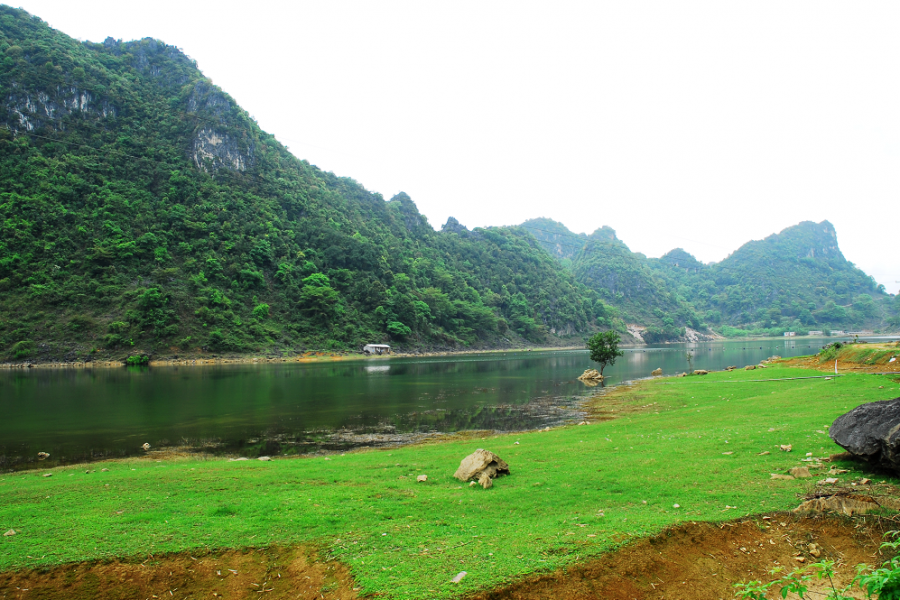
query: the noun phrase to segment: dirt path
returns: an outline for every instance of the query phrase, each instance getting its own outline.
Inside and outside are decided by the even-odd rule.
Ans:
[[[834,517],[803,518],[788,514],[774,514],[770,520],[755,518],[724,524],[692,523],[669,529],[654,537],[640,541],[594,561],[551,574],[531,578],[505,588],[477,594],[468,600],[529,600],[546,599],[663,600],[734,599],[734,583],[754,579],[770,582],[769,569],[781,565],[789,569],[825,558],[838,562],[840,582],[849,582],[855,575],[855,565],[862,563],[881,563],[886,559],[877,555],[883,528],[877,520],[849,519]],[[811,542],[822,548],[820,559],[811,556],[808,549]],[[798,562],[798,556],[804,558],[805,563]]]
[[[755,517],[723,524],[692,523],[670,528],[658,535],[637,542],[595,560],[553,573],[529,578],[506,587],[477,594],[468,600],[532,599],[683,600],[734,598],[734,582],[751,579],[769,580],[768,571],[779,564],[793,570],[801,556],[808,563],[819,559],[809,554],[811,541],[822,549],[821,558],[836,560],[842,581],[850,581],[857,563],[881,563],[885,558],[877,554],[883,532],[897,524],[874,517],[803,517],[782,513],[766,519]],[[131,561],[109,561],[63,565],[53,568],[0,573],[0,599],[82,599],[159,598],[288,599],[350,600],[361,597],[346,565],[322,560],[309,548],[272,548],[216,552],[183,553]]]

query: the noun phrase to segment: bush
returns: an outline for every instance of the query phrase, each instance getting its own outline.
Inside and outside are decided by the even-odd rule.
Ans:
[[[148,355],[133,355],[126,358],[125,362],[126,366],[144,366],[148,365],[150,360]]]

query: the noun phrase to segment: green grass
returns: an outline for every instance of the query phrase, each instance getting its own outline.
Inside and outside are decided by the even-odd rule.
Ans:
[[[190,549],[261,546],[312,542],[351,566],[364,591],[388,596],[425,598],[455,596],[570,564],[682,521],[714,521],[795,507],[811,480],[773,481],[768,476],[798,464],[808,451],[819,457],[840,451],[824,433],[834,418],[861,403],[899,396],[897,383],[883,376],[850,375],[831,381],[820,379],[756,383],[742,381],[761,378],[758,370],[648,382],[623,396],[639,406],[658,403],[646,410],[609,421],[548,431],[311,458],[267,462],[187,461],[164,462],[130,461],[83,467],[53,469],[53,477],[42,478],[43,471],[0,476],[0,530],[16,529],[20,535],[0,538],[0,570],[81,560],[166,553]],[[509,461],[513,475],[498,479],[492,489],[471,488],[451,478],[462,457],[481,446]],[[765,370],[766,378],[812,375],[810,371],[778,367]],[[458,585],[448,581],[462,569],[470,574]],[[792,453],[779,452],[778,444],[793,444]],[[428,483],[415,483],[417,474],[428,474]],[[853,469],[847,479],[863,473]]]

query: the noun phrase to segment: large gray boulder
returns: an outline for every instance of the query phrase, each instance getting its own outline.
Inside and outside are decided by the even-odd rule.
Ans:
[[[868,403],[860,406],[841,416],[833,422],[829,430],[830,437],[839,445],[855,456],[880,466],[900,471],[900,397],[895,399]]]

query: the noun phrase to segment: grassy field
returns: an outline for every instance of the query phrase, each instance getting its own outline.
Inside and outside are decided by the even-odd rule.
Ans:
[[[350,566],[363,590],[390,597],[448,597],[514,580],[528,573],[554,569],[597,554],[681,521],[726,520],[749,514],[791,509],[799,503],[797,495],[812,486],[811,480],[770,480],[770,473],[784,472],[810,453],[818,457],[841,451],[825,433],[834,418],[861,403],[900,396],[900,385],[888,377],[858,374],[839,378],[765,382],[749,380],[818,375],[805,369],[775,367],[767,369],[654,380],[599,401],[629,408],[617,419],[547,431],[291,460],[232,462],[222,460],[124,461],[0,476],[0,531],[15,529],[19,535],[0,538],[0,569],[5,570],[83,560],[130,556],[143,561],[148,555],[187,550],[312,543]],[[493,451],[509,462],[512,472],[487,490],[462,484],[451,477],[463,457],[480,446]],[[844,480],[863,474],[847,462]],[[469,573],[458,585],[449,582],[460,570]],[[779,444],[793,444],[792,453],[778,451]],[[415,483],[419,474],[429,475],[427,483]]]

